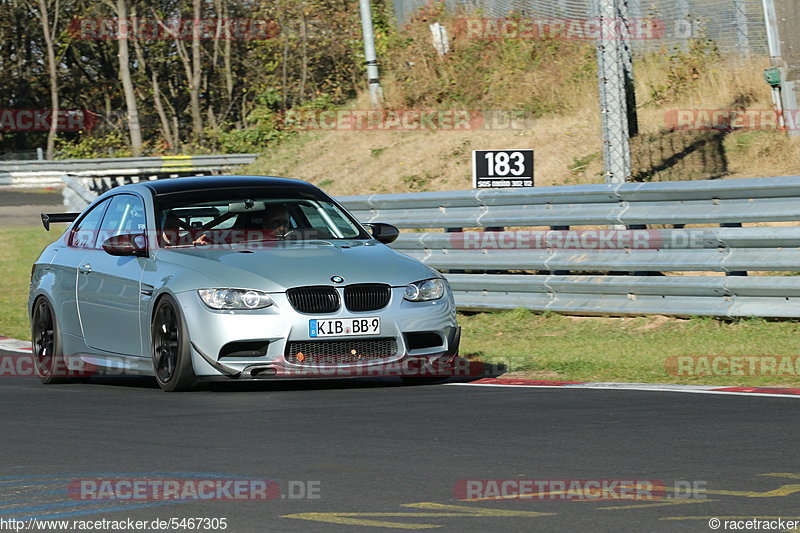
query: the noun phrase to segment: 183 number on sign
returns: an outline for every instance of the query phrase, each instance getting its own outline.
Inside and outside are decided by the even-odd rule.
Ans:
[[[534,159],[533,150],[527,149],[517,150],[473,150],[473,188],[480,188],[529,187],[533,186],[533,163]]]

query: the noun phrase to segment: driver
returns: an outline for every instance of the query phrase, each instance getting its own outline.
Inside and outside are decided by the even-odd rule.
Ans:
[[[269,240],[276,237],[281,239],[287,236],[290,232],[291,218],[287,207],[283,204],[273,204],[267,206],[262,215],[256,218],[246,217],[248,221],[258,222],[262,227],[249,227],[241,228],[241,230],[257,232],[261,234],[259,238]],[[207,245],[211,244],[211,240],[206,233],[202,233],[197,239],[192,242],[196,245]],[[256,215],[261,213],[255,212]]]
[[[179,244],[181,239],[182,223],[178,217],[174,213],[169,211],[166,216],[162,227],[161,238],[164,245],[169,246],[175,246]]]
[[[275,204],[268,207],[264,223],[264,228],[278,236],[284,236],[288,233],[290,225],[290,216],[287,207],[283,204]]]

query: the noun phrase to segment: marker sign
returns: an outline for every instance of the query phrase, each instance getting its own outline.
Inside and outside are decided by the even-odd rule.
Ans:
[[[534,151],[530,149],[505,150],[473,150],[473,188],[496,188],[533,187],[533,173]]]

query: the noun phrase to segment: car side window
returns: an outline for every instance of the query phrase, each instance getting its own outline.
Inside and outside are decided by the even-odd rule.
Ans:
[[[99,229],[97,240],[95,244],[98,249],[109,238],[119,235],[126,234],[142,234],[146,232],[145,214],[145,210],[143,202],[139,197],[128,194],[122,194],[113,196]]]
[[[93,248],[102,219],[109,202],[106,200],[97,205],[79,221],[73,229],[70,238],[69,245],[73,247],[82,248]]]

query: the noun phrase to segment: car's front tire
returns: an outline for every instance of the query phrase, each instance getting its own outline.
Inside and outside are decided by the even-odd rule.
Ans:
[[[154,373],[159,386],[166,392],[176,392],[190,390],[195,386],[197,379],[192,365],[190,343],[186,326],[178,304],[171,296],[166,295],[159,299],[153,314],[151,329],[151,349]]]

